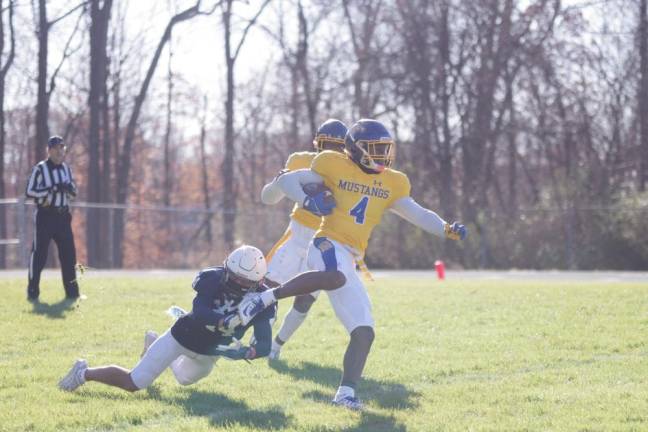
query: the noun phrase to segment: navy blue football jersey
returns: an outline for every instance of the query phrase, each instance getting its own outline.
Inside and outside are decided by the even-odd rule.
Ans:
[[[268,354],[264,351],[269,351],[271,343],[271,323],[276,314],[276,304],[268,307],[245,326],[239,326],[229,331],[221,332],[218,328],[218,323],[224,316],[236,312],[237,308],[245,293],[239,286],[227,280],[226,271],[223,267],[203,269],[194,279],[193,287],[196,292],[191,312],[178,319],[171,329],[172,336],[184,347],[199,354],[212,354],[217,345],[229,345],[232,341],[232,336],[241,339],[249,328],[253,326],[256,343],[257,358]]]

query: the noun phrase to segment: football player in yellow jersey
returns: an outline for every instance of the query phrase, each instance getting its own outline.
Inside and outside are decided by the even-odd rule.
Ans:
[[[355,269],[355,262],[363,256],[372,230],[380,221],[385,211],[389,210],[430,233],[455,240],[463,240],[467,233],[464,226],[456,222],[449,224],[434,212],[424,208],[410,197],[410,182],[405,174],[390,168],[394,158],[394,142],[389,132],[381,122],[369,119],[362,119],[353,125],[345,137],[345,154],[323,151],[313,159],[310,169],[293,171],[278,177],[273,187],[299,204],[308,199],[301,186],[309,183],[321,182],[332,191],[336,204],[331,214],[325,216],[309,247],[306,260],[309,270],[332,271],[340,270],[346,278],[345,284],[339,289],[327,292],[335,313],[350,334],[350,341],[344,356],[342,378],[333,403],[352,409],[362,409],[362,402],[355,396],[355,388],[359,381],[374,338],[374,325],[370,302],[366,290]],[[274,190],[272,201],[277,202],[282,198]]]
[[[267,279],[281,285],[298,274],[307,270],[306,263],[306,256],[309,244],[321,224],[321,216],[302,208],[296,204],[290,216],[291,220],[287,229],[282,237],[268,253],[267,258],[269,262]],[[310,167],[312,161],[319,152],[330,150],[342,153],[344,149],[344,141],[347,129],[344,123],[336,119],[329,119],[320,125],[313,141],[315,152],[297,152],[290,155],[286,163],[285,168],[280,174]],[[293,305],[286,315],[280,329],[272,342],[272,348],[269,355],[269,359],[278,359],[281,347],[302,323],[313,303],[319,294],[319,290],[315,292],[295,298]],[[264,187],[266,194],[262,192],[262,200],[268,200],[266,193],[271,190],[273,184],[277,178]]]

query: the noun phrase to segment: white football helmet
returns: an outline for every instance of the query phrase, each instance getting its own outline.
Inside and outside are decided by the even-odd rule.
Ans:
[[[229,275],[233,281],[240,285],[247,287],[252,287],[258,285],[264,278],[267,272],[267,264],[264,255],[258,248],[248,245],[243,245],[231,252],[226,259],[224,263]]]

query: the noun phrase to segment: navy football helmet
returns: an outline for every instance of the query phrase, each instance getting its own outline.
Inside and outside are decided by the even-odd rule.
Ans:
[[[383,171],[393,163],[395,146],[394,141],[386,127],[379,121],[371,119],[362,119],[357,122],[349,129],[345,138],[345,150],[349,157],[364,170],[373,173],[379,173]]]
[[[335,119],[329,119],[320,125],[316,133],[313,143],[314,146],[318,152],[325,150],[332,150],[342,152],[344,149],[344,143],[347,130],[347,126],[339,120]]]

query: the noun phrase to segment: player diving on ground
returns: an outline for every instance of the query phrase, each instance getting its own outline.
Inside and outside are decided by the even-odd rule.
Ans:
[[[145,334],[144,350],[140,360],[132,370],[114,365],[89,367],[86,360],[80,358],[58,384],[62,390],[73,391],[90,380],[130,391],[136,391],[150,386],[162,373],[169,367],[180,385],[190,385],[209,375],[216,360],[221,357],[237,360],[251,360],[267,356],[270,351],[272,336],[271,321],[275,318],[276,307],[260,308],[255,306],[253,293],[264,292],[266,301],[297,295],[302,295],[318,289],[336,289],[344,284],[345,280],[343,273],[311,271],[302,274],[273,289],[267,289],[263,282],[268,268],[264,255],[256,247],[244,245],[231,252],[226,259],[223,266],[202,270],[193,281],[192,287],[196,292],[191,311],[183,315],[165,332],[160,336],[150,331]],[[236,340],[241,339],[249,328],[253,329],[255,343],[251,346],[229,346]]]

